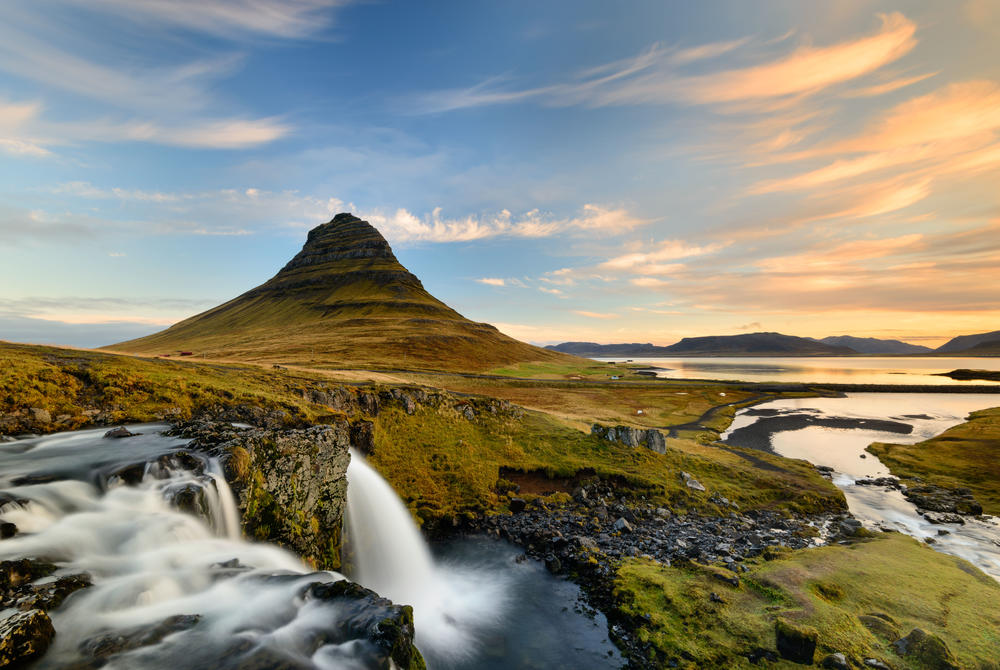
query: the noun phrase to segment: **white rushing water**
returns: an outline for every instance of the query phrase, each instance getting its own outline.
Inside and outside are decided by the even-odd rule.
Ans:
[[[349,577],[398,603],[413,605],[417,644],[431,665],[444,666],[459,664],[474,654],[482,639],[500,628],[509,608],[510,582],[502,573],[477,570],[452,564],[435,564],[428,547],[406,507],[389,484],[356,452],[352,451],[348,475],[348,486],[345,547],[350,557]]]
[[[218,668],[264,652],[265,664],[326,669],[363,668],[367,642],[355,639],[331,641],[329,632],[345,614],[335,604],[304,596],[307,585],[344,579],[339,573],[313,573],[294,555],[272,545],[240,540],[239,520],[233,497],[223,478],[210,470],[202,474],[181,469],[172,470],[151,462],[140,482],[127,487],[119,479],[102,477],[117,462],[138,462],[175,449],[180,441],[155,434],[163,426],[142,426],[143,435],[125,440],[102,440],[103,430],[84,431],[0,445],[0,490],[7,495],[0,519],[16,524],[20,533],[0,542],[0,559],[40,556],[57,564],[56,576],[88,573],[94,586],[74,593],[61,607],[49,611],[58,634],[48,653],[37,663],[40,668],[58,667],[80,658],[79,645],[107,633],[126,633],[176,615],[201,615],[197,624],[158,643],[114,658],[107,668]],[[203,494],[204,518],[178,511],[167,502],[171,495],[187,487]],[[78,478],[45,480],[74,473]]]
[[[1000,581],[1000,520],[993,518],[982,521],[967,516],[964,524],[932,524],[898,491],[880,487],[855,485],[858,478],[890,476],[889,469],[865,449],[873,442],[912,444],[939,434],[948,428],[963,422],[970,412],[1000,405],[1000,394],[899,394],[853,393],[841,398],[807,398],[770,401],[739,412],[722,438],[739,446],[738,431],[770,418],[759,414],[770,410],[783,419],[802,415],[820,419],[887,420],[912,427],[912,432],[904,433],[854,428],[810,426],[794,430],[779,430],[768,435],[770,446],[778,454],[834,468],[833,482],[844,492],[850,511],[870,529],[886,528],[900,531],[922,540],[931,538],[934,549],[964,558]]]

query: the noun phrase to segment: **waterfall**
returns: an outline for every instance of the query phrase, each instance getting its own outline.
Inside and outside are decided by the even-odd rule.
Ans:
[[[348,549],[354,558],[349,574],[352,579],[399,603],[411,604],[424,600],[424,589],[431,585],[435,568],[429,548],[421,535],[408,510],[392,488],[358,453],[352,450],[348,474],[346,533]]]
[[[416,632],[416,642],[431,666],[444,667],[457,664],[476,653],[480,638],[499,627],[507,612],[510,598],[508,577],[492,574],[468,565],[436,564],[409,511],[387,481],[367,463],[361,455],[352,450],[347,476],[348,480],[345,547],[352,559],[348,577],[398,603],[413,606]]]

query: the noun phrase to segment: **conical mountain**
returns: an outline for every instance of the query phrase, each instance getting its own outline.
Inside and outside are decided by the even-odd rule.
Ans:
[[[187,352],[206,358],[309,365],[477,371],[515,362],[573,360],[568,356],[529,345],[504,335],[489,324],[470,321],[428,293],[417,278],[398,262],[385,238],[369,223],[344,212],[310,231],[303,249],[269,281],[224,304],[184,320],[156,334],[106,347],[118,351],[160,355]]]

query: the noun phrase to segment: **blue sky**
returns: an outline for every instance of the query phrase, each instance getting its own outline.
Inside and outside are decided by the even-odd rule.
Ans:
[[[956,334],[1000,329],[1000,8],[998,2],[651,2],[357,3],[326,0],[11,0],[0,33],[0,339],[94,346],[155,330],[234,296],[270,277],[300,246],[308,229],[345,210],[374,222],[431,292],[473,319],[493,322],[513,336],[539,343],[573,340],[673,342],[684,336],[770,330],[810,336],[849,333],[935,343]]]

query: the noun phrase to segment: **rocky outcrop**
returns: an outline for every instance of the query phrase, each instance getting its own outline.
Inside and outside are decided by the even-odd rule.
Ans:
[[[198,422],[178,427],[174,433],[196,439],[187,448],[218,458],[237,503],[245,535],[258,540],[272,542],[290,549],[319,569],[338,569],[340,565],[340,547],[342,520],[346,503],[346,473],[350,458],[352,424],[345,418],[327,425],[285,430],[261,428],[238,429],[229,424]]]
[[[959,670],[960,666],[945,642],[938,636],[918,628],[915,628],[906,636],[895,641],[892,646],[895,652],[906,660],[917,664],[921,667],[936,670]]]
[[[983,511],[982,505],[974,498],[970,489],[966,488],[949,489],[931,485],[921,485],[919,486],[905,488],[902,493],[908,500],[922,510],[944,513],[972,515],[980,515]]]
[[[45,652],[56,634],[48,614],[43,611],[35,609],[12,614],[0,622],[0,668],[20,666]]]
[[[632,448],[644,447],[661,454],[666,452],[665,436],[658,429],[641,429],[622,425],[612,426],[604,426],[596,423],[591,426],[591,435],[607,441],[619,443]]]

